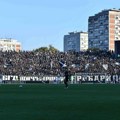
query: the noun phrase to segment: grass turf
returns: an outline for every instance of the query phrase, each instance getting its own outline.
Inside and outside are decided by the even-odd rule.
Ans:
[[[64,85],[39,84],[30,84],[28,85],[26,84],[22,86],[24,87],[19,87],[19,85],[1,85],[0,88],[0,120],[120,120],[120,85],[103,84],[90,84],[74,85],[70,85],[68,89],[64,89]]]

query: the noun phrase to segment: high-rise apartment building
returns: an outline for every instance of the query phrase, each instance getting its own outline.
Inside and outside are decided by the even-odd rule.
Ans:
[[[67,35],[64,35],[64,52],[66,52],[72,50],[77,52],[87,50],[88,48],[88,33],[86,32],[71,32]]]
[[[21,43],[14,39],[9,38],[7,39],[0,39],[0,51],[15,51],[19,52],[21,49]]]
[[[115,40],[120,40],[120,10],[112,9],[107,9],[109,10],[104,10],[94,15],[95,16],[90,16],[88,20],[88,34],[89,48],[99,48],[103,50],[103,49],[106,50],[115,50]]]

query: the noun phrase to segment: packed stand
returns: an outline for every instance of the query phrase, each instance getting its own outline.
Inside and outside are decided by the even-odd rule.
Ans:
[[[66,64],[69,69],[70,69],[72,74],[77,73],[75,72],[84,73],[102,73],[115,74],[119,74],[120,72],[120,59],[115,57],[115,55],[113,52],[109,51],[93,51],[89,50],[85,52],[77,52],[71,51],[67,52],[63,52],[55,51],[57,52],[47,51],[48,52],[42,51],[22,51],[18,52],[12,51],[8,51],[4,52],[0,51],[0,74],[3,75],[22,75],[31,76],[52,75],[61,75],[63,74],[64,66],[61,66],[60,63]]]

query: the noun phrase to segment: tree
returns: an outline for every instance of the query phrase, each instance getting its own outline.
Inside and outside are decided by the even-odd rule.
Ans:
[[[47,51],[54,53],[59,51],[51,45],[48,46],[50,47],[41,47],[37,49],[33,50],[36,52],[49,52]]]
[[[41,47],[39,48],[34,50],[34,51],[39,52],[47,52],[48,50],[48,48],[46,47]]]
[[[59,51],[51,45],[49,45],[49,51],[54,52],[54,53]]]

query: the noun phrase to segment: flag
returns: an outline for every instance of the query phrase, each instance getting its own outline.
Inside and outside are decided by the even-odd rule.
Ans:
[[[67,67],[66,63],[63,61],[59,61],[60,66],[63,67]]]
[[[85,69],[88,69],[89,65],[89,64],[88,62],[85,66]]]
[[[50,66],[52,70],[53,67],[53,61],[51,59]]]
[[[77,66],[74,64],[72,64],[71,67],[75,68]]]
[[[120,64],[119,62],[117,62],[114,64],[119,66]]]
[[[103,64],[103,68],[106,70],[108,70],[108,64]]]

